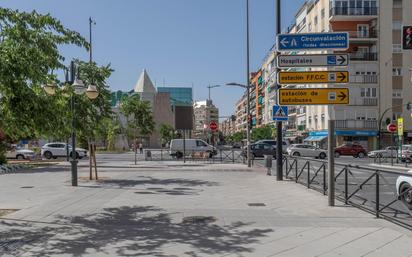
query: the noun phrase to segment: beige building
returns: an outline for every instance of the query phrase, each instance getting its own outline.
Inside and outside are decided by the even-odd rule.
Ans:
[[[218,109],[211,100],[204,100],[202,101],[195,101],[193,106],[194,118],[195,122],[194,123],[194,136],[197,138],[201,138],[207,140],[209,143],[213,134],[210,129],[209,126],[212,121],[219,125],[219,113]]]
[[[412,99],[412,86],[408,70],[412,65],[412,51],[401,51],[401,24],[412,24],[412,4],[407,0],[314,0],[305,2],[297,14],[295,24],[290,28],[289,33],[318,32],[349,32],[350,46],[348,50],[340,53],[348,53],[350,57],[350,65],[345,69],[350,71],[350,82],[347,86],[350,90],[350,104],[341,106],[301,106],[297,108],[296,126],[304,125],[311,135],[307,141],[321,145],[324,143],[329,118],[336,120],[336,126],[338,143],[350,141],[355,141],[360,143],[369,150],[378,147],[379,126],[382,132],[386,132],[386,123],[395,122],[398,117],[403,117],[405,121],[405,140],[409,142],[412,138],[412,124],[410,111],[406,110],[406,103]],[[340,87],[343,85],[298,85],[304,87]],[[391,144],[389,135],[385,133],[383,145]],[[326,69],[312,68],[311,70],[328,70]],[[341,70],[337,68],[329,68],[329,70]],[[317,51],[312,53],[329,53]],[[378,124],[381,118],[382,124]],[[306,52],[296,53],[301,54]]]
[[[233,114],[233,118],[231,117],[228,118],[222,121],[219,125],[219,131],[222,132],[223,136],[227,137],[228,136],[233,135],[235,132],[235,126],[236,118]]]
[[[237,132],[246,131],[247,127],[247,100],[246,93],[244,93],[241,98],[236,104],[235,107],[235,115],[236,119],[235,124],[235,132]]]

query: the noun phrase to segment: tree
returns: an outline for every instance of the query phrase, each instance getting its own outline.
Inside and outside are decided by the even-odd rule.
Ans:
[[[244,131],[240,131],[235,133],[230,136],[229,135],[228,141],[234,143],[238,143],[242,141],[244,139],[246,139],[246,132]]]
[[[253,141],[263,140],[264,139],[268,139],[272,138],[272,136],[273,132],[272,127],[268,126],[264,126],[257,128],[253,128],[252,130],[251,137]]]
[[[162,142],[162,144],[165,144],[169,142],[173,139],[174,135],[174,128],[170,124],[166,124],[162,123],[159,127],[159,131]]]
[[[121,103],[120,111],[126,116],[128,127],[129,129],[133,130],[134,139],[136,139],[138,135],[143,137],[150,135],[154,131],[155,125],[151,109],[149,102],[140,100],[140,96],[138,94],[134,94],[124,98]]]
[[[88,43],[80,34],[66,28],[56,19],[48,15],[41,15],[34,11],[30,13],[12,10],[0,7],[0,98],[0,127],[4,132],[8,140],[14,141],[18,139],[40,137],[46,135],[54,135],[60,131],[58,129],[66,127],[65,121],[60,118],[67,114],[66,102],[62,96],[50,97],[46,96],[41,87],[42,84],[49,83],[56,80],[56,76],[51,72],[63,67],[64,58],[59,51],[59,45],[73,44],[87,49]]]

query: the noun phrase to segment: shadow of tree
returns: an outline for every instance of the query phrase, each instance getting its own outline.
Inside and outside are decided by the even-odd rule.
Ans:
[[[170,179],[161,179],[155,178],[148,176],[139,176],[139,180],[125,179],[110,179],[99,181],[97,183],[104,186],[117,186],[122,188],[127,187],[133,187],[143,185],[154,185],[161,186],[178,185],[183,187],[206,186],[217,186],[220,184],[216,182],[207,181],[203,180],[181,179],[176,178]]]
[[[95,252],[112,256],[148,256],[165,257],[188,255],[186,256],[199,257],[208,254],[217,254],[221,255],[232,253],[253,252],[253,248],[247,245],[259,242],[259,238],[265,237],[267,233],[271,232],[271,229],[251,229],[247,230],[246,226],[251,225],[250,223],[237,222],[229,225],[220,226],[215,224],[195,223],[189,224],[174,220],[170,213],[167,213],[163,210],[152,206],[136,207],[106,208],[100,213],[83,216],[76,216],[72,217],[64,216],[59,217],[59,224],[42,224],[41,226],[30,224],[23,226],[13,223],[1,224],[0,239],[8,238],[8,240],[21,240],[24,244],[13,252],[7,251],[0,240],[0,256],[3,253],[15,255],[25,251],[31,256],[39,257],[59,255],[72,256],[76,257]],[[176,255],[171,255],[168,251],[172,245],[186,246],[190,247],[190,251]]]

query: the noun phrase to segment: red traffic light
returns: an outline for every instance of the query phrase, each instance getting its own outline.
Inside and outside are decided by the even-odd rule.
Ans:
[[[402,31],[402,49],[405,50],[412,50],[412,26],[403,26]]]

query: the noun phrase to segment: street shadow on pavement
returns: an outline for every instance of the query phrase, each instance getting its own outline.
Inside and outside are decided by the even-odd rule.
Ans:
[[[186,187],[205,186],[217,186],[220,184],[216,182],[207,181],[203,180],[183,179],[176,178],[170,179],[162,179],[154,178],[150,176],[139,176],[139,179],[133,180],[135,179],[112,179],[102,180],[97,182],[98,185],[113,187],[113,186],[123,188],[127,188],[139,186],[153,186],[151,185],[160,186],[168,186],[173,185]]]
[[[272,229],[262,229],[246,228],[254,223],[235,222],[229,225],[219,225],[212,223],[186,223],[171,216],[177,213],[168,213],[162,209],[151,206],[125,206],[117,208],[106,208],[100,213],[81,216],[59,216],[57,224],[44,224],[8,222],[1,222],[0,243],[0,255],[7,254],[15,256],[24,252],[30,256],[43,257],[59,255],[70,256],[81,256],[93,253],[98,256],[104,254],[108,256],[134,256],[177,257],[183,255],[197,257],[213,254],[222,255],[232,253],[250,253],[254,250],[250,244],[256,244],[269,233],[273,231]],[[11,247],[9,242],[21,243],[17,246]],[[179,253],[170,251],[186,249]]]

